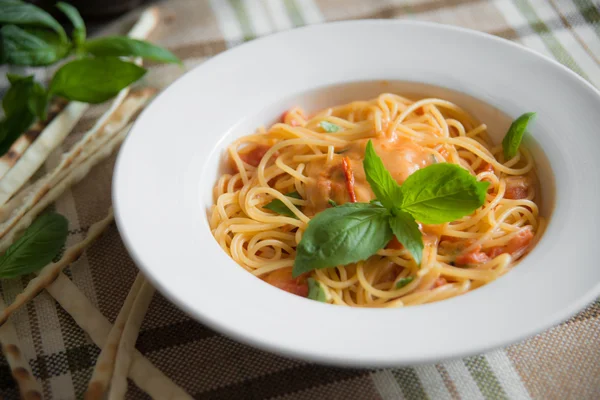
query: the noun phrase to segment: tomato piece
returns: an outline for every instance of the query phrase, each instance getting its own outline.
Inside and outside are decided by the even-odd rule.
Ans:
[[[528,247],[533,239],[534,235],[531,229],[522,229],[519,233],[509,240],[506,247],[506,251],[512,255],[517,255],[515,254],[520,253]]]
[[[444,285],[448,283],[446,279],[442,277],[440,277],[436,279],[434,283],[433,288],[436,288]]]
[[[487,162],[482,162],[479,167],[475,170],[476,173],[489,172],[493,172],[494,170],[491,164]]]
[[[351,169],[350,159],[347,157],[343,157],[342,164],[345,177],[346,181],[346,186],[350,198],[350,202],[355,203],[357,202],[357,199],[354,188],[355,184],[355,180],[352,168]]]
[[[258,145],[253,149],[246,153],[240,153],[239,155],[242,160],[248,164],[257,167],[262,159],[266,153],[270,148],[270,146],[264,145]]]
[[[509,240],[506,246],[500,246],[491,248],[486,251],[486,254],[492,259],[502,254],[506,253],[511,254],[512,257],[516,258],[520,257],[531,243],[534,235],[531,229],[526,228],[519,231],[519,233]]]
[[[488,255],[483,252],[479,251],[474,251],[468,253],[457,256],[455,261],[457,265],[476,265],[490,261]]]
[[[295,278],[292,277],[292,267],[287,267],[272,272],[263,278],[264,281],[278,288],[290,293],[303,297],[308,297],[308,285],[306,281],[306,276],[302,276]]]
[[[491,259],[492,259],[506,252],[506,251],[505,247],[501,246],[497,246],[499,247],[493,247],[487,250],[486,253]]]
[[[386,249],[393,249],[400,250],[404,248],[404,247],[398,240],[395,236],[387,243]]]
[[[506,179],[506,187],[505,198],[514,200],[523,199],[527,198],[529,193],[529,180],[524,177],[511,177]]]

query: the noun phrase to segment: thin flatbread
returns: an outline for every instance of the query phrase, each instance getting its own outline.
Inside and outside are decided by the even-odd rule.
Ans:
[[[16,330],[12,323],[9,321],[0,327],[0,341],[2,352],[5,356],[10,368],[13,377],[17,383],[22,399],[30,400],[43,399],[41,386],[33,375],[28,361],[23,355]],[[3,299],[0,296],[0,312],[4,311],[5,305]]]
[[[90,337],[98,347],[103,348],[105,344],[112,326],[108,320],[96,309],[85,295],[65,275],[61,273],[53,283],[46,288],[49,293]],[[192,397],[165,375],[138,351],[134,349],[132,362],[128,372],[128,377],[142,390],[154,399],[172,399],[191,400]]]
[[[119,400],[124,399],[127,391],[127,375],[133,359],[133,354],[140,328],[156,289],[145,279],[139,291],[132,306],[123,330],[116,355],[114,373],[112,377],[108,399],[111,400]]]
[[[70,151],[64,155],[60,164],[51,172],[32,185],[33,191],[23,197],[23,202],[11,214],[9,218],[0,225],[0,251],[4,251],[14,240],[19,233],[32,223],[35,216],[64,192],[68,188],[86,176],[91,168],[109,155],[120,145],[128,130],[122,128],[149,100],[154,90],[144,89],[134,96],[133,94],[124,102],[115,115],[118,119],[106,125],[103,130],[105,134],[99,135],[93,140],[88,140],[88,147],[75,145],[77,151]]]
[[[43,121],[37,121],[13,143],[7,153],[0,157],[0,178],[2,178],[16,163],[33,142],[38,138],[43,131],[55,118],[67,106],[68,102],[61,98],[55,98],[52,102],[48,110],[47,118]]]
[[[134,282],[110,332],[97,360],[87,389],[84,398],[86,400],[98,400],[102,399],[111,381],[113,374],[117,352],[125,326],[135,300],[145,280],[145,278],[139,272]]]

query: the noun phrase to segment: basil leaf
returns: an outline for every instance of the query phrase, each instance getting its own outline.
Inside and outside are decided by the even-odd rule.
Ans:
[[[91,58],[75,60],[64,65],[56,72],[50,85],[50,93],[72,100],[90,103],[101,103],[115,96],[121,90],[139,79],[146,73],[145,69],[129,62],[123,61],[117,58],[110,58]]]
[[[165,49],[147,42],[122,36],[113,36],[111,37],[104,37],[86,42],[82,47],[82,50],[95,56],[133,56],[156,61],[183,64],[173,53]]]
[[[396,289],[399,289],[404,287],[410,283],[414,280],[414,278],[413,276],[409,276],[409,277],[402,278],[397,281],[396,285]]]
[[[44,88],[38,83],[33,80],[33,75],[29,76],[21,76],[13,74],[6,74],[11,85],[2,100],[2,105],[6,115],[8,116],[22,111],[28,109],[40,119],[44,120],[46,117],[46,112],[48,97]]]
[[[438,163],[416,171],[408,177],[401,187],[403,197],[400,207],[403,211],[410,213],[416,220],[426,224],[438,224],[453,221],[473,212],[483,204],[489,182],[480,182],[468,172],[458,165],[446,163]]]
[[[9,82],[11,83],[11,87],[7,91],[2,100],[2,106],[6,116],[10,115],[27,107],[28,102],[33,85],[34,76],[22,76],[10,74]]]
[[[0,30],[5,62],[12,65],[33,66],[44,66],[52,64],[58,61],[66,56],[70,50],[70,44],[61,40],[59,36],[52,32],[37,28],[21,28],[14,25],[5,25]]]
[[[6,116],[0,123],[0,157],[7,153],[12,145],[21,135],[25,131],[33,124],[35,117],[27,107],[13,112],[12,114]]]
[[[43,121],[47,118],[47,108],[49,100],[48,94],[44,88],[38,83],[34,82],[30,92],[30,96],[28,100],[28,107],[31,112],[39,119]]]
[[[422,234],[414,218],[408,213],[395,208],[389,222],[391,228],[398,241],[411,253],[417,265],[421,264],[422,257],[424,246],[422,238]]]
[[[340,206],[327,209],[317,214],[309,223],[298,246],[293,271],[294,277],[313,270],[348,264],[367,259],[387,244],[393,235],[388,222],[390,212],[384,208],[366,203],[347,203]]]
[[[331,207],[337,207],[338,205],[334,200],[330,199],[328,199],[328,202]]]
[[[327,121],[322,121],[321,120],[320,125],[325,131],[329,133],[333,133],[337,132],[341,130],[341,127],[337,125]]]
[[[60,214],[48,213],[36,219],[33,223],[17,241],[10,246],[0,258],[0,278],[12,278],[37,271],[52,261],[55,256],[60,252],[65,243],[68,233],[68,220]]]
[[[503,150],[505,161],[509,160],[516,156],[517,152],[527,128],[528,124],[534,120],[537,115],[533,111],[522,115],[515,120],[511,125],[502,142]]]
[[[86,37],[86,29],[85,24],[80,14],[76,8],[69,4],[62,2],[58,2],[56,7],[64,13],[68,18],[73,26],[73,30],[72,34],[73,40],[77,45],[81,45],[85,41]]]
[[[55,31],[59,36],[62,41],[67,41],[67,38],[63,28],[50,14],[35,6],[21,1],[0,1],[0,25],[6,25],[10,24],[47,27]]]
[[[274,200],[267,204],[263,207],[279,214],[297,219],[297,217],[282,201],[278,199],[274,199]],[[285,195],[285,196],[297,199],[302,199],[298,192],[294,191]]]
[[[381,159],[376,153],[373,147],[371,140],[369,140],[366,147],[363,165],[367,180],[376,197],[386,209],[391,210],[402,202],[402,193],[400,189],[400,185],[394,180],[389,172],[385,167]]]
[[[312,278],[307,278],[308,288],[308,294],[307,298],[317,301],[322,302],[327,302],[327,297],[326,293],[319,282]]]

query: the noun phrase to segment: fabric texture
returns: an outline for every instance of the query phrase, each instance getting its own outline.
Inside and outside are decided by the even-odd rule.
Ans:
[[[456,361],[405,368],[370,370],[330,368],[285,358],[246,346],[221,335],[192,320],[157,293],[152,302],[137,343],[137,348],[162,371],[198,399],[482,399],[600,399],[600,300],[566,322],[530,339],[506,348]],[[600,86],[600,5],[592,0],[369,0],[168,0],[155,3],[161,7],[163,20],[150,39],[167,47],[184,60],[186,68],[192,68],[224,50],[259,36],[304,25],[337,20],[372,18],[392,18],[431,21],[480,30],[512,40],[563,63],[596,86]],[[80,399],[88,383],[99,350],[66,312],[44,291],[12,317],[21,341],[22,349],[42,387],[46,399]],[[115,319],[134,279],[137,270],[124,247],[116,228],[112,226],[66,273],[112,323]],[[114,155],[92,170],[88,177],[56,201],[55,209],[70,219],[69,245],[80,241],[91,224],[105,216],[111,202],[111,183]],[[64,144],[45,164],[47,169],[57,164],[61,152],[69,148],[107,107],[99,106],[90,109]],[[177,66],[150,65],[151,70],[144,79],[146,84],[163,88],[182,73]],[[5,360],[0,358],[0,398],[18,399],[18,392]],[[1,281],[1,294],[8,305],[31,277]],[[140,12],[136,11],[97,31],[99,35],[126,32]],[[130,383],[128,399],[144,399],[149,397]],[[39,79],[47,79],[49,71],[34,70]],[[0,78],[0,92],[6,91],[6,79]]]

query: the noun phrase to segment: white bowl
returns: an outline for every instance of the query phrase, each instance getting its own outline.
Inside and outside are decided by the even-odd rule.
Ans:
[[[316,361],[343,365],[386,366],[431,362],[478,353],[523,339],[561,322],[592,301],[600,292],[600,270],[596,256],[600,219],[600,169],[597,162],[600,145],[600,95],[592,86],[563,66],[515,44],[474,31],[426,23],[387,21],[354,21],[306,27],[256,40],[221,54],[186,74],[158,97],[140,116],[120,152],[114,179],[113,196],[119,230],[135,262],[162,293],[196,319],[236,339],[272,351]],[[271,124],[287,107],[299,103],[310,110],[358,98],[369,98],[382,91],[414,91],[441,95],[462,105],[490,127],[497,140],[505,131],[511,119],[529,110],[539,115],[530,132],[542,186],[543,212],[551,219],[541,242],[516,268],[498,280],[465,295],[432,304],[398,309],[357,309],[319,303],[288,294],[261,281],[242,269],[222,251],[210,233],[206,217],[224,148],[237,137],[252,133],[259,124]],[[435,86],[414,85],[400,81],[417,82]]]

